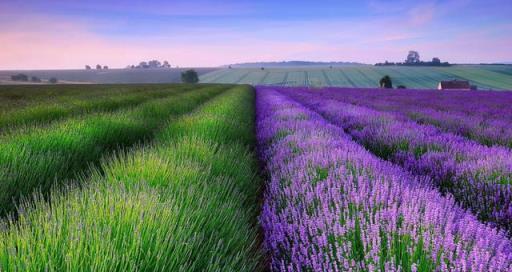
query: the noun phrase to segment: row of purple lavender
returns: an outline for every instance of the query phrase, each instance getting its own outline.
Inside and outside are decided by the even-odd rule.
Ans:
[[[345,102],[368,107],[378,110],[391,111],[421,123],[431,124],[445,131],[457,134],[474,140],[488,146],[497,145],[512,147],[512,98],[512,92],[478,92],[456,91],[444,92],[428,90],[415,91],[407,90],[402,91],[375,89],[340,89],[333,89],[337,94],[336,98]]]
[[[266,248],[271,258],[271,268],[275,271],[347,271],[351,270],[376,271],[512,271],[512,244],[503,232],[479,222],[476,217],[460,208],[451,197],[445,197],[430,186],[426,178],[412,176],[401,168],[376,157],[355,142],[340,128],[329,123],[317,113],[311,111],[277,91],[263,87],[257,89],[257,124],[259,149],[269,180],[264,197],[264,205],[260,220],[264,231]]]
[[[512,188],[511,184],[512,176],[512,151],[505,147],[496,146],[488,147],[463,137],[441,131],[435,127],[399,118],[391,113],[378,111],[364,107],[341,102],[336,97],[345,95],[341,92],[333,89],[325,90],[320,93],[305,89],[283,89],[282,91],[301,102],[342,128],[358,142],[380,157],[398,164],[415,174],[430,176],[443,193],[451,193],[462,206],[471,209],[482,221],[494,223],[512,234]]]

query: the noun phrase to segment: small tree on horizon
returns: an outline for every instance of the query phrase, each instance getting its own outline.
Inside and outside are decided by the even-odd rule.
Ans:
[[[199,82],[199,78],[197,73],[195,70],[191,69],[181,73],[181,79],[183,83],[189,83],[194,84]]]
[[[413,64],[420,63],[420,56],[418,52],[416,51],[410,50],[412,51],[409,51],[407,58],[405,62],[407,64]]]
[[[29,79],[29,77],[27,75],[23,74],[18,74],[16,75],[12,75],[11,78],[12,81],[28,81]]]
[[[53,77],[49,79],[49,83],[56,84],[58,81],[58,79],[54,77]]]
[[[99,64],[97,64],[96,67],[97,70],[101,70],[102,68],[103,67]]]
[[[385,75],[379,82],[380,87],[383,88],[391,88],[389,89],[393,88],[392,86],[392,82],[391,78],[387,75]]]
[[[150,67],[147,68],[161,68],[162,64],[161,65],[160,61],[156,60],[151,60],[146,64]]]

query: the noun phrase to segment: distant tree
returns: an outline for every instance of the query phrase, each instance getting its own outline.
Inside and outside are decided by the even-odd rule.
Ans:
[[[91,66],[87,65],[85,65],[85,69],[87,70],[91,70]]]
[[[393,88],[392,86],[392,82],[391,78],[387,75],[385,75],[379,82],[380,87],[383,88]]]
[[[262,67],[261,66],[261,70],[264,70],[266,68]]]
[[[11,78],[12,81],[28,81],[29,77],[27,75],[23,74],[19,74],[15,75],[12,75]]]
[[[197,83],[199,82],[199,78],[197,73],[195,70],[191,69],[181,73],[181,76],[182,82],[187,83]]]
[[[161,65],[160,61],[156,60],[152,60],[148,62],[148,66],[150,66],[147,68],[160,68],[161,66]]]
[[[139,63],[139,65],[135,68],[149,68],[149,64],[148,66],[147,62],[143,61]]]
[[[375,66],[451,66],[450,63],[446,62],[441,62],[440,58],[434,57],[431,61],[427,61],[425,62],[420,60],[419,52],[415,51],[409,51],[407,58],[404,62],[397,62],[397,63],[386,61],[382,63],[376,63]]]
[[[104,71],[105,70],[108,70],[109,68],[109,67],[105,65],[106,66],[103,66]]]
[[[390,62],[387,60],[383,63],[376,63],[375,66],[388,66],[399,65],[402,63],[397,63],[395,64],[394,62]]]
[[[228,69],[232,69],[232,66],[230,65],[229,64]]]
[[[407,58],[405,62],[407,64],[416,64],[420,62],[420,56],[418,52],[416,51],[411,51],[413,50],[409,51]]]
[[[31,82],[33,82],[37,83],[41,82],[41,79],[35,76],[32,76],[31,78]]]
[[[54,77],[53,77],[49,79],[49,83],[56,84],[58,81],[58,79]]]
[[[151,60],[147,62],[145,61],[140,62],[138,65],[129,65],[128,68],[140,68],[144,69],[151,68],[171,68],[171,66],[169,62],[165,60],[166,61],[161,62],[157,60]]]
[[[399,85],[398,84],[397,89],[406,89],[406,86],[404,85]]]
[[[99,64],[97,64],[96,67],[97,70],[101,70],[102,68],[103,67]]]

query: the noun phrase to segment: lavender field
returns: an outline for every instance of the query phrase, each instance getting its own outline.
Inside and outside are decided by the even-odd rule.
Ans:
[[[0,272],[417,272],[512,272],[512,34],[512,0],[324,1],[136,0],[42,1],[0,0],[0,239]]]
[[[0,161],[0,271],[366,271],[512,271],[512,109],[512,92],[440,91],[326,88],[321,89],[239,85],[147,84],[143,85],[104,85],[0,86]]]
[[[260,221],[264,235],[264,248],[269,256],[272,271],[512,271],[512,189],[511,111],[512,93],[482,92],[448,92],[430,91],[328,88],[324,89],[292,88],[260,86],[257,90],[256,107],[258,151],[267,181]]]

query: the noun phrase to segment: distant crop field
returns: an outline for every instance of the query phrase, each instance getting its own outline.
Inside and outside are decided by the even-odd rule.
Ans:
[[[345,87],[368,88],[377,87],[380,79],[385,75],[389,75],[392,79],[394,86],[402,85],[414,89],[435,89],[440,81],[453,79],[468,80],[480,89],[487,90],[491,89],[500,90],[512,90],[512,65],[464,65],[448,67],[380,67],[359,65],[361,66],[354,66],[327,68],[265,68],[264,70],[252,68],[245,68],[223,69],[204,74],[200,77],[201,83],[230,83],[260,85],[289,86],[332,87]]]
[[[10,71],[0,71],[0,84],[8,84],[19,83],[9,81],[11,75],[22,73],[30,77],[34,76],[46,80],[53,77],[57,78],[61,83],[96,83],[100,84],[147,83],[181,83],[181,72],[190,68],[163,68],[161,69],[119,69],[97,70],[32,70]],[[219,68],[192,68],[202,75],[216,70]]]

